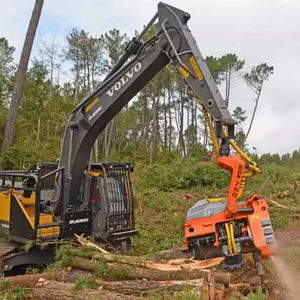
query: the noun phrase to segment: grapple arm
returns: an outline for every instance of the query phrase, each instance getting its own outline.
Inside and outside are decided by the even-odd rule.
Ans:
[[[135,38],[130,42],[120,60],[113,68],[104,81],[94,92],[80,103],[73,111],[70,119],[65,130],[59,166],[64,168],[64,197],[54,204],[57,213],[67,210],[77,210],[81,208],[78,198],[83,172],[90,155],[91,150],[96,139],[110,121],[155,75],[171,61],[183,76],[187,84],[214,120],[217,137],[221,137],[225,126],[230,137],[233,137],[234,129],[234,123],[224,101],[221,96],[195,41],[187,25],[190,15],[183,11],[163,3],[159,3],[157,14],[151,20],[139,37]],[[158,33],[144,42],[141,38],[153,24],[158,18]]]

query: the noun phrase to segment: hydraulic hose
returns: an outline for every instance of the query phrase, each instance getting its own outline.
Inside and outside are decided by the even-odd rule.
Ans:
[[[213,146],[214,149],[218,157],[220,155],[219,146],[217,138],[212,124],[207,110],[204,106],[205,105],[202,105],[202,109],[205,121],[209,131],[211,138]]]
[[[231,138],[230,140],[230,144],[234,149],[241,157],[243,159],[248,163],[247,168],[253,172],[257,173],[261,173],[262,171],[262,169],[246,154]],[[227,132],[223,131],[223,134],[225,137],[228,136]]]
[[[234,236],[234,228],[232,223],[231,222],[229,226],[230,228],[230,233],[232,246],[233,254],[237,254],[237,248]]]
[[[245,189],[247,177],[248,179],[258,173],[262,172],[261,168],[231,139],[229,141],[234,150],[247,162],[246,168],[251,171],[251,173],[247,173],[243,175],[242,181],[239,188],[238,195],[238,199],[241,197]],[[220,156],[220,147],[210,118],[207,110],[200,99],[197,99],[196,102],[199,103],[202,107],[202,109],[206,125],[209,131],[211,138],[214,150],[216,152],[217,156]],[[209,200],[209,202],[216,202],[224,200],[224,198],[212,198],[207,200]],[[226,131],[223,131],[223,134],[226,138],[228,135]]]
[[[229,225],[228,223],[225,223],[225,227],[227,236],[227,239],[228,251],[231,256],[233,253],[231,238],[231,234],[230,230]]]

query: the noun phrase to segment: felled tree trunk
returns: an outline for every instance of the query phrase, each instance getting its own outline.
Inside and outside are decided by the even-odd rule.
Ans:
[[[137,297],[133,296],[120,295],[106,290],[98,289],[86,289],[78,291],[74,290],[74,284],[70,283],[66,283],[53,281],[48,281],[39,286],[34,289],[33,294],[33,299],[38,300],[54,300],[52,299],[67,300],[72,299],[79,300],[83,299],[87,300],[92,299],[121,300],[125,299],[138,299]]]
[[[144,296],[148,295],[152,293],[158,293],[166,291],[174,292],[178,291],[182,291],[184,287],[190,287],[191,289],[201,287],[203,283],[202,279],[198,280],[184,281],[153,281],[137,280],[133,280],[110,282],[101,282],[100,284],[103,289],[108,290],[127,295]]]
[[[135,266],[140,266],[142,267],[151,262],[149,259],[140,257],[134,257],[122,255],[113,254],[109,253],[102,253],[98,251],[92,251],[84,254],[84,258],[89,259],[97,260],[98,259],[103,259],[108,262],[114,262]],[[78,249],[73,249],[68,251],[70,256],[80,257],[82,256],[82,252]]]
[[[170,271],[147,268],[144,268],[136,266],[130,266],[125,264],[111,263],[107,263],[107,273],[112,273],[112,274],[107,274],[103,273],[104,277],[111,278],[113,274],[114,279],[124,279],[124,277],[129,280],[134,279],[142,279],[160,281],[187,280],[190,279],[208,278],[209,272],[202,270],[184,270],[186,269],[178,270],[170,270]],[[91,271],[95,271],[99,270],[99,266],[98,262],[77,257],[73,257],[71,261],[71,265],[73,268]],[[215,272],[214,274],[216,282],[222,283],[226,286],[228,286],[230,282],[231,275],[227,273],[219,273]]]
[[[21,275],[2,278],[1,277],[0,284],[4,282],[9,282],[9,285],[14,288],[19,287],[34,287],[41,278],[45,279],[46,280],[54,280],[61,281],[65,273],[66,272],[61,271],[57,271],[55,272],[43,273],[33,274]]]

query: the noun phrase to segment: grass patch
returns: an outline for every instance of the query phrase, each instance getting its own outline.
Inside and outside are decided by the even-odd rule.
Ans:
[[[85,288],[88,288],[95,289],[99,287],[99,284],[93,279],[87,277],[81,276],[80,276],[75,279],[74,287],[74,291],[81,291]]]
[[[178,292],[173,293],[165,291],[166,292],[160,293],[156,293],[152,294],[149,298],[146,299],[153,300],[198,300],[199,298],[199,291],[197,292],[194,291],[191,286],[185,285],[187,286],[184,286],[183,290]]]
[[[3,300],[18,300],[31,299],[32,289],[28,288],[12,288],[10,285],[9,281],[5,281],[1,283],[0,288],[0,299]]]
[[[267,300],[267,298],[265,294],[263,292],[261,287],[259,287],[255,292],[251,291],[248,295],[240,298],[239,296],[239,298],[231,297],[230,300],[239,300],[237,299],[244,300]]]

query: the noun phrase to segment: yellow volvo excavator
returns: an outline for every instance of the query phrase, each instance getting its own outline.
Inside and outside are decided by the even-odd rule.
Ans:
[[[134,199],[130,175],[133,169],[131,163],[93,163],[88,161],[92,147],[96,139],[113,117],[161,70],[170,63],[177,69],[204,109],[207,121],[211,120],[209,124],[215,146],[219,155],[218,164],[231,172],[232,178],[228,196],[228,204],[199,203],[189,210],[185,230],[186,234],[185,245],[187,250],[193,250],[197,259],[204,259],[208,254],[210,249],[217,249],[217,255],[226,255],[228,265],[239,265],[241,261],[240,256],[244,249],[267,256],[272,253],[275,242],[266,204],[256,196],[237,204],[241,189],[247,176],[244,172],[246,166],[254,171],[257,166],[248,161],[246,156],[230,157],[230,145],[234,147],[234,122],[193,37],[187,24],[190,16],[187,12],[163,3],[159,3],[157,12],[139,36],[129,42],[124,53],[100,86],[73,110],[65,129],[59,163],[38,163],[27,171],[10,171],[0,172],[0,235],[8,239],[9,243],[0,245],[1,267],[2,271],[8,271],[17,266],[28,264],[46,264],[52,262],[58,241],[62,239],[72,239],[75,233],[93,236],[97,240],[105,240],[115,244],[119,244],[123,252],[130,251],[130,237],[137,234],[134,224]],[[159,30],[146,41],[142,39],[154,23]],[[20,247],[29,241],[35,241],[35,246],[28,252],[22,252]],[[38,245],[47,242],[49,246],[42,249]]]

